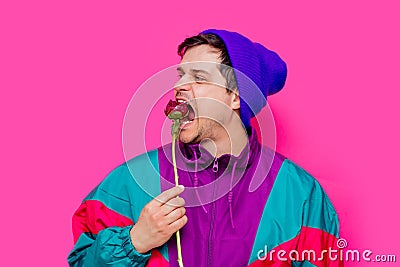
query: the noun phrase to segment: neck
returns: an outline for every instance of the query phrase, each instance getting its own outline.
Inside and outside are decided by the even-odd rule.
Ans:
[[[248,142],[248,137],[245,129],[240,122],[240,124],[227,125],[226,130],[221,128],[221,132],[211,140],[212,139],[207,139],[201,142],[203,147],[212,155],[215,157],[219,157],[225,154],[230,154],[237,157],[243,150]]]

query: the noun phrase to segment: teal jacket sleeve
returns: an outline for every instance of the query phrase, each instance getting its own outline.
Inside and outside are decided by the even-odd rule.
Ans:
[[[261,250],[267,245],[269,255],[267,265],[275,266],[295,266],[310,267],[314,266],[335,267],[343,267],[343,261],[334,258],[330,258],[326,253],[329,249],[334,250],[338,249],[337,243],[339,239],[339,223],[338,216],[328,196],[316,179],[302,168],[290,160],[286,159],[282,164],[274,183],[262,216],[254,245],[252,257],[252,262],[256,261],[258,257],[257,252]],[[280,250],[284,251],[283,255],[279,256]]]
[[[151,256],[151,252],[144,254],[138,253],[133,246],[130,235],[130,231],[134,224],[133,218],[131,198],[128,193],[130,180],[127,172],[125,166],[120,166],[111,172],[84,200],[73,216],[72,221],[72,226],[75,244],[73,249],[68,256],[68,262],[70,266],[100,267],[105,266],[109,267],[138,266],[145,266]]]
[[[288,169],[292,172],[293,188],[302,195],[301,208],[301,227],[298,235],[295,249],[299,254],[300,262],[292,262],[292,266],[300,266],[304,267],[315,266],[344,267],[344,262],[339,257],[340,250],[337,245],[340,239],[339,232],[339,222],[337,213],[332,203],[327,194],[318,181],[302,168],[294,163],[292,161]],[[295,180],[293,177],[297,177]]]
[[[145,265],[150,257],[151,253],[141,254],[137,252],[132,244],[129,232],[132,226],[128,226],[124,227],[110,227],[101,231],[96,235],[94,235],[87,233],[82,234],[68,258],[69,265],[75,267],[79,266],[92,267],[112,266],[116,267],[131,266],[140,267]]]

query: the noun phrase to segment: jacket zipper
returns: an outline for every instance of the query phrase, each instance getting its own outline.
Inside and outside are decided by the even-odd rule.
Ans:
[[[214,201],[215,194],[216,184],[214,181],[213,194],[213,198],[211,212],[211,222],[209,235],[208,242],[208,255],[207,259],[208,263],[207,266],[211,267],[212,265],[212,260],[213,256],[212,249],[212,243],[214,224],[215,216],[214,211],[215,213],[215,199]],[[214,173],[215,179],[217,179],[218,165],[218,161],[215,157],[212,169]]]

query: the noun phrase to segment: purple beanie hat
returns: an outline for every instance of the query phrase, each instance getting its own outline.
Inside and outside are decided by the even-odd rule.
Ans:
[[[287,70],[285,62],[274,52],[269,50],[259,43],[253,42],[241,34],[224,30],[209,29],[200,33],[203,34],[215,34],[224,42],[234,71],[239,93],[241,103],[240,112],[242,122],[247,129],[250,125],[250,119],[260,112],[262,108],[266,105],[267,96],[279,92],[283,87],[285,83],[287,74]]]

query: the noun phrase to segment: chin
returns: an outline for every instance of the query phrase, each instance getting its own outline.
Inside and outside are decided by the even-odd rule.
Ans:
[[[184,143],[189,143],[193,142],[196,137],[197,136],[193,134],[189,134],[182,132],[181,132],[179,136],[179,140]]]
[[[184,143],[196,143],[200,141],[197,139],[200,139],[199,132],[195,129],[191,128],[193,129],[182,129],[179,135],[179,140]]]
[[[179,136],[179,140],[184,143],[191,143],[195,141],[199,136],[199,134],[197,126],[197,121],[194,121],[182,127]]]

